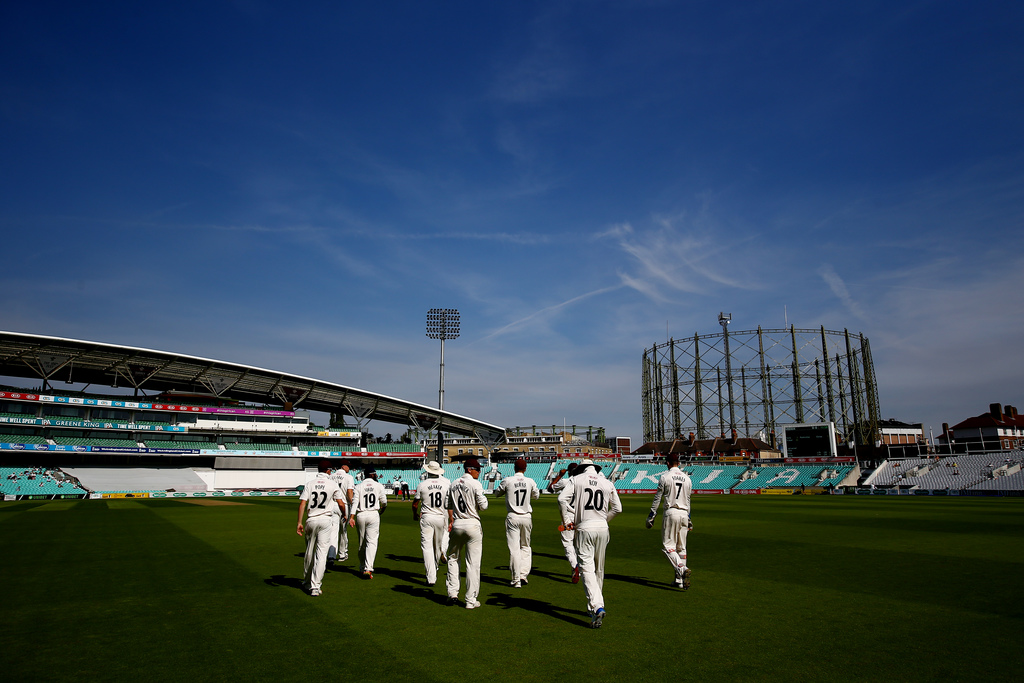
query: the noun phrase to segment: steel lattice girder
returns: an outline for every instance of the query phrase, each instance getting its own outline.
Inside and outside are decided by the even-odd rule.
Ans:
[[[868,340],[864,336],[829,330],[787,328],[728,332],[730,364],[725,361],[725,332],[670,340],[643,351],[642,393],[645,442],[667,440],[694,432],[700,439],[734,430],[748,437],[759,431],[777,431],[777,426],[785,423],[834,421],[846,437],[868,444],[876,438],[879,412],[875,378]],[[727,399],[731,389],[734,396],[732,403]]]

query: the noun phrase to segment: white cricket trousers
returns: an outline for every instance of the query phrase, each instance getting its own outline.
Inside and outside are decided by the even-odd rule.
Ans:
[[[574,570],[578,564],[578,560],[575,549],[575,532],[572,530],[565,530],[560,532],[561,542],[563,546],[566,558]]]
[[[688,530],[688,512],[677,508],[668,508],[663,516],[662,533],[663,552],[672,565],[677,577],[686,566],[686,541]]]
[[[378,512],[373,510],[356,513],[356,525],[359,541],[359,558],[361,571],[374,572],[374,563],[378,545],[380,522],[380,516]]]
[[[575,533],[575,545],[581,571],[582,580],[588,605],[588,611],[592,613],[604,607],[603,588],[604,569],[606,549],[610,538],[609,530],[606,525],[602,527],[586,528],[576,528]]]
[[[447,546],[448,541],[447,520],[446,515],[430,514],[432,515],[421,515],[420,521],[421,541],[421,549],[425,567],[426,581],[431,584],[436,583],[439,560]]]
[[[347,518],[338,514],[332,514],[331,539],[331,543],[329,549],[328,560],[333,561],[338,558],[347,558],[348,552],[348,532]]]
[[[304,560],[304,583],[312,590],[320,591],[325,571],[328,553],[331,541],[331,514],[323,514],[308,518],[304,526],[306,545]]]
[[[526,578],[532,570],[532,558],[531,537],[533,524],[531,515],[527,514],[509,513],[506,518],[506,532],[507,542],[510,554],[510,569],[513,582]]]
[[[459,562],[461,557],[465,557],[466,583],[465,602],[470,603],[476,601],[479,594],[483,531],[480,522],[473,520],[459,520],[454,522],[451,530],[447,555],[448,566],[446,580],[447,595],[452,598],[457,598],[460,590],[460,571]]]

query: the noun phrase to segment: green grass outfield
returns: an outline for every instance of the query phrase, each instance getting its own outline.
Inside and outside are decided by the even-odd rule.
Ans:
[[[688,546],[694,586],[687,593],[671,587],[672,571],[659,549],[660,531],[643,529],[650,496],[624,496],[625,513],[613,520],[604,589],[608,615],[602,630],[588,629],[582,585],[572,585],[558,538],[555,498],[546,495],[534,512],[534,571],[528,588],[509,588],[501,500],[486,512],[481,610],[444,606],[443,576],[435,588],[424,586],[417,531],[407,502],[393,501],[383,520],[375,580],[357,577],[354,561],[326,575],[324,597],[311,599],[300,590],[303,542],[294,532],[297,501],[248,499],[241,505],[206,506],[178,500],[34,501],[0,503],[3,581],[0,602],[0,678],[7,680],[240,680],[456,681],[775,680],[1015,680],[1024,665],[1019,641],[1024,623],[1024,499],[819,496],[695,496],[694,529]]]

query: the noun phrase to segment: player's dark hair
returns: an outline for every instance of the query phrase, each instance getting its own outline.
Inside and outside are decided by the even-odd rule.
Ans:
[[[325,473],[331,470],[332,464],[330,460],[324,459],[320,459],[317,464],[318,472]]]
[[[515,472],[525,472],[527,468],[527,463],[525,459],[520,458],[515,461],[514,467]]]
[[[566,476],[570,476],[574,475],[578,467],[578,463],[572,462],[567,465]]]

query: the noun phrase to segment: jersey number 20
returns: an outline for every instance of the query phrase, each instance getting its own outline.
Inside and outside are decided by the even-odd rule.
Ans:
[[[584,509],[591,510],[602,510],[604,506],[604,493],[600,489],[584,489],[587,497],[584,507]]]

